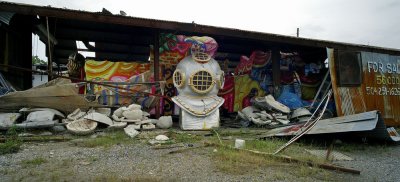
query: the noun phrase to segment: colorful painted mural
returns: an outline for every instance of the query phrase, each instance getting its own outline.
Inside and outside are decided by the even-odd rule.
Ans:
[[[228,76],[225,76],[225,81],[223,89],[220,90],[218,94],[218,96],[225,98],[223,99],[225,100],[223,106],[222,104],[222,109],[224,109],[229,113],[230,113],[234,112],[235,86],[235,81],[234,76],[230,75],[226,75]]]
[[[149,71],[150,67],[150,64],[146,63],[141,64],[137,63],[117,62],[103,61],[86,60],[85,65],[86,80],[100,82],[114,82],[113,84],[120,87],[125,89],[111,88],[99,85],[94,85],[90,88],[86,89],[94,94],[100,96],[99,102],[104,105],[123,105],[130,104],[134,102],[134,100],[138,98],[139,94],[131,94],[137,91],[145,91],[150,92],[151,88],[146,85],[130,85],[118,84],[118,82],[127,82],[134,83],[154,81],[153,74]]]
[[[240,110],[246,107],[251,105],[250,102],[251,98],[265,95],[265,91],[261,89],[259,82],[252,80],[249,75],[239,75],[241,76],[237,76],[234,78],[235,86],[234,109],[235,112]]]

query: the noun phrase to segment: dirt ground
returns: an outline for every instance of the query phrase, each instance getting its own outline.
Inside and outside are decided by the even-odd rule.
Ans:
[[[26,142],[22,144],[20,151],[16,153],[0,155],[0,181],[344,181],[400,181],[400,145],[381,145],[377,144],[369,145],[360,143],[346,144],[338,144],[337,150],[353,158],[353,161],[336,161],[334,164],[361,170],[361,175],[357,175],[315,168],[298,164],[283,162],[272,162],[263,158],[247,158],[250,154],[240,155],[237,151],[232,152],[216,146],[204,146],[206,135],[201,134],[200,138],[194,134],[181,132],[179,136],[171,136],[176,138],[174,142],[162,145],[150,145],[147,141],[154,136],[165,131],[143,132],[136,138],[115,138],[121,142],[98,140],[103,134],[97,134],[86,137],[78,137],[68,141],[56,142]],[[224,141],[233,145],[233,140],[239,136],[229,136],[227,135],[221,136]],[[312,145],[306,145],[300,146],[309,149],[314,149]],[[228,155],[239,157],[223,158]],[[86,141],[95,141],[99,143],[90,143]]]

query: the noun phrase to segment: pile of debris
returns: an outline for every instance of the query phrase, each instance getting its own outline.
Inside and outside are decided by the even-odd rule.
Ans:
[[[87,135],[93,133],[98,128],[114,129],[119,128],[124,128],[125,133],[131,137],[135,137],[139,133],[138,130],[149,130],[157,128],[155,127],[166,129],[172,126],[172,116],[163,116],[158,119],[149,119],[150,114],[141,110],[141,105],[133,104],[126,107],[121,107],[112,112],[111,108],[100,108],[90,109],[87,111],[83,111],[79,108],[66,116],[64,114],[57,110],[49,108],[23,108],[19,110],[19,113],[0,113],[0,129],[6,130],[12,127],[28,129],[52,129],[55,131],[59,132],[67,130],[71,133],[78,135]],[[18,119],[22,116],[27,116],[26,119],[22,121]]]
[[[246,126],[250,125],[251,122],[258,126],[267,126],[271,127],[284,125],[288,125],[289,123],[300,122],[304,122],[310,119],[312,114],[308,109],[304,108],[299,108],[295,110],[291,111],[290,108],[275,100],[272,95],[268,95],[264,97],[257,97],[251,100],[252,105],[245,108],[238,112],[238,116],[242,119],[242,123]]]

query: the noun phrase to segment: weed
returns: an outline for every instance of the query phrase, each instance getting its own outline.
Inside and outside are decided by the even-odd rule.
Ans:
[[[273,173],[273,179],[279,181],[285,181],[287,177],[287,174],[285,174],[282,172],[277,171]]]
[[[73,159],[71,158],[67,159],[62,159],[59,164],[61,168],[62,167],[66,167],[71,165],[73,161]]]
[[[15,153],[19,151],[22,144],[22,142],[18,135],[17,129],[14,126],[7,131],[6,136],[7,139],[6,139],[5,143],[0,143],[0,155],[11,153]]]
[[[46,159],[40,157],[30,160],[25,160],[21,161],[22,166],[25,168],[25,167],[36,166],[40,165],[44,163],[48,162]]]
[[[106,133],[108,134],[104,136],[100,136],[96,138],[82,140],[82,141],[76,144],[79,146],[92,148],[97,147],[110,147],[114,145],[120,144],[124,144],[132,142],[133,140],[127,136],[124,132],[120,131],[118,131],[111,133]]]
[[[15,153],[19,151],[20,150],[21,142],[12,140],[8,140],[4,143],[1,143],[0,146],[0,155],[11,153]]]
[[[59,171],[53,171],[51,174],[50,178],[51,180],[49,181],[60,181],[61,175],[62,173]]]
[[[0,174],[7,175],[9,175],[14,173],[17,171],[14,169],[9,168],[5,168],[1,170],[0,169]]]
[[[94,156],[90,156],[89,159],[90,162],[93,162],[98,161],[98,158]]]
[[[277,161],[271,157],[252,154],[244,151],[239,151],[232,149],[228,148],[220,147],[216,153],[213,156],[214,161],[216,161],[216,166],[220,171],[225,172],[231,174],[244,174],[250,172],[250,170],[259,168],[260,167],[265,167],[268,165],[273,165],[277,163]]]
[[[121,177],[117,175],[114,173],[104,173],[102,174],[97,176],[89,181],[103,181],[118,182],[123,181],[121,182],[130,181],[139,181],[154,182],[163,181],[162,179],[158,177],[146,176],[137,176],[137,175],[133,177]]]
[[[199,141],[202,140],[202,137],[195,135],[186,133],[182,133],[170,132],[169,135],[170,138],[174,140],[175,143],[194,143]],[[172,144],[174,143],[169,143]]]

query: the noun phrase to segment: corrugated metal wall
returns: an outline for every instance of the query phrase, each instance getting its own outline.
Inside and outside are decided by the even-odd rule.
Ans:
[[[384,118],[387,125],[400,126],[400,56],[395,56],[384,54],[365,52],[361,52],[362,80],[360,85],[346,86],[339,85],[338,73],[338,57],[337,50],[327,49],[328,54],[330,71],[336,104],[337,112],[338,116],[343,116],[375,110],[379,110]]]

